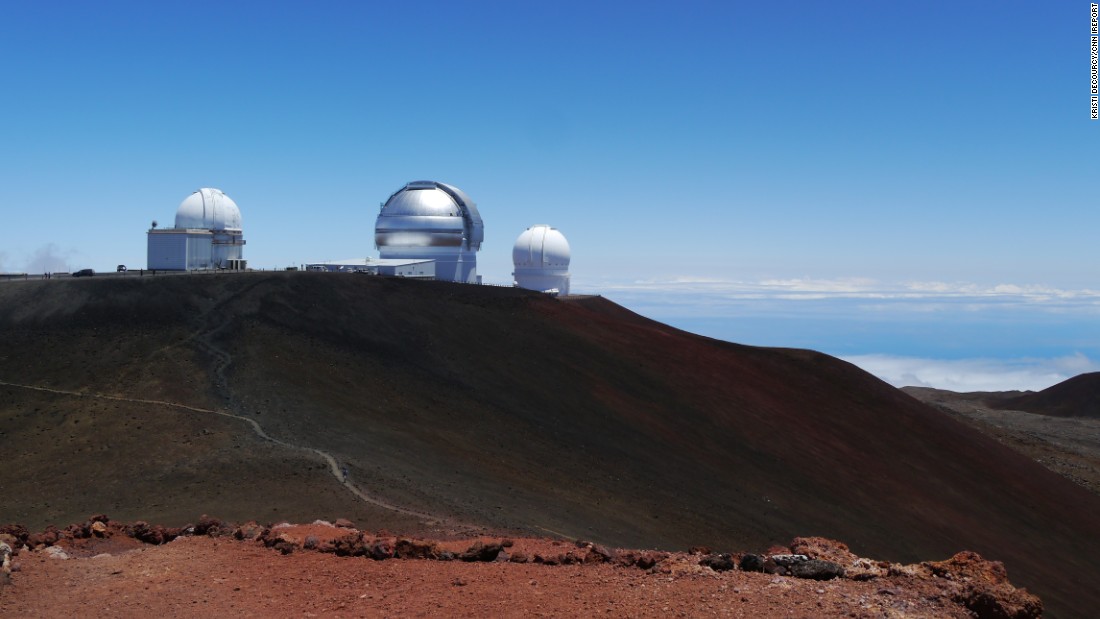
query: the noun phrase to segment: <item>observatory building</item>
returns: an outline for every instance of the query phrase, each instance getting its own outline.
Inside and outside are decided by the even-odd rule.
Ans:
[[[203,188],[194,192],[181,203],[176,214],[174,228],[157,228],[155,221],[148,233],[147,265],[150,270],[185,270],[244,269],[247,265],[242,255],[245,242],[242,232],[240,211],[236,203],[218,189]]]
[[[407,184],[389,197],[382,207],[376,221],[375,242],[382,260],[434,260],[435,279],[468,283],[480,283],[481,279],[476,270],[476,253],[480,248],[484,235],[483,222],[475,204],[466,194],[456,187],[435,181],[415,181]]]
[[[528,289],[565,295],[569,295],[570,275],[568,270],[570,262],[570,247],[564,235],[559,231],[547,225],[535,225],[524,231],[517,239],[513,248],[514,280],[516,286]]]

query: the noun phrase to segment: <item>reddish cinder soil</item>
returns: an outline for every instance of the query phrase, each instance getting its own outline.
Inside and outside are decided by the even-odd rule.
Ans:
[[[700,565],[701,553],[600,550],[619,558],[597,563],[590,544],[523,538],[506,541],[505,555],[492,562],[393,558],[384,560],[334,555],[331,544],[360,532],[323,523],[278,526],[266,530],[261,539],[236,539],[227,527],[210,535],[184,536],[160,545],[145,545],[125,535],[126,526],[111,522],[107,530],[82,540],[63,535],[52,547],[24,548],[14,557],[16,569],[8,586],[0,585],[0,615],[7,617],[111,616],[116,617],[343,617],[430,616],[509,617],[550,616],[909,617],[1038,616],[1043,608],[1037,599],[1009,584],[1000,565],[965,552],[946,562],[902,566],[857,559],[841,544],[821,539],[799,540],[792,547],[813,556],[850,563],[851,577],[820,581],[736,570],[719,571]],[[459,554],[475,543],[500,542],[499,538],[416,543]],[[621,556],[653,556],[659,561],[648,569],[622,563]],[[288,543],[282,550],[266,547],[263,538]],[[580,563],[551,565],[534,560],[554,562],[568,556]],[[254,526],[235,527],[235,534],[256,534]]]

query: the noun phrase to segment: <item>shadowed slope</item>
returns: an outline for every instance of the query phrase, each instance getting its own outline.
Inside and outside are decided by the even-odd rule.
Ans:
[[[1038,414],[1062,417],[1079,417],[1100,418],[1100,372],[1094,372],[1079,375],[1038,392],[1006,397],[990,397],[987,401],[988,405],[996,408],[1008,410],[1021,410]]]
[[[858,553],[902,561],[946,557],[965,547],[1006,562],[1013,580],[1038,592],[1053,610],[1100,603],[1091,585],[1100,575],[1088,558],[1100,551],[1100,500],[994,441],[911,398],[848,363],[811,351],[747,347],[697,337],[645,319],[603,299],[558,300],[521,290],[331,274],[293,273],[5,284],[0,287],[0,380],[98,392],[149,393],[207,407],[223,407],[258,421],[273,438],[327,451],[351,469],[354,482],[395,504],[436,514],[455,522],[595,539],[620,546],[758,548],[802,534],[845,539]],[[200,442],[181,457],[223,459],[187,478],[202,502],[178,492],[171,497],[173,514],[206,512],[237,518],[249,504],[211,490],[227,479],[279,493],[261,506],[295,518],[338,515],[342,499],[349,511],[365,508],[323,472],[323,463],[255,441],[244,427],[218,427],[220,442],[193,433],[209,422],[145,411],[156,432],[144,440],[169,445],[186,432]],[[7,389],[0,404],[4,433],[18,434],[20,464],[2,475],[5,488],[20,474],[39,476],[47,465],[29,452],[49,452],[78,470],[88,462],[86,454],[67,455],[21,424],[43,422],[20,391]],[[154,479],[137,479],[107,502],[166,501],[156,475],[175,466],[168,456],[146,463]],[[110,509],[90,495],[47,497],[83,515]],[[42,509],[39,503],[0,504],[0,522]],[[52,397],[49,406],[70,416],[92,413]],[[133,453],[109,453],[94,457],[125,469]],[[111,411],[94,411],[96,420],[113,419]],[[48,358],[68,360],[62,370]]]

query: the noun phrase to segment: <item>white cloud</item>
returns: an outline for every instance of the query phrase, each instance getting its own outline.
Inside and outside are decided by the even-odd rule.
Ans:
[[[767,279],[752,281],[690,276],[628,281],[575,281],[574,289],[593,290],[632,306],[684,308],[687,314],[699,315],[701,308],[746,307],[749,301],[799,302],[815,304],[826,301],[867,301],[863,304],[845,306],[848,311],[880,313],[971,312],[1016,308],[1054,313],[1077,313],[1100,314],[1100,289],[1066,289],[1043,285],[1011,283],[987,285],[964,282],[917,281],[892,283],[857,277],[826,279],[805,278]]]
[[[873,354],[840,357],[895,386],[925,386],[960,392],[978,391],[1041,390],[1082,373],[1100,371],[1100,363],[1080,353],[1056,358],[992,359],[956,359],[948,360]]]

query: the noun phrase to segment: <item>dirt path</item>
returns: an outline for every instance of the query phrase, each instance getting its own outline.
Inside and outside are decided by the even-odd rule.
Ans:
[[[105,394],[61,390],[45,387],[0,381],[0,385],[72,397],[83,397],[170,408],[191,412],[217,415],[245,422],[257,436],[264,440],[289,449],[311,452],[319,456],[328,463],[330,472],[337,481],[351,493],[363,501],[388,510],[420,518],[426,524],[439,524],[442,519],[420,511],[413,510],[398,506],[368,494],[350,482],[344,480],[337,460],[329,453],[317,448],[295,445],[270,436],[255,420],[228,412],[192,406],[168,401],[144,399]]]

